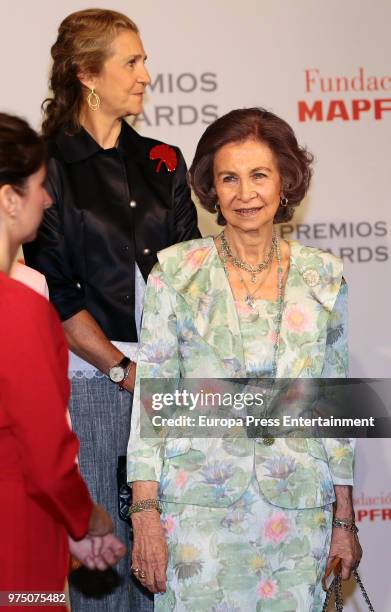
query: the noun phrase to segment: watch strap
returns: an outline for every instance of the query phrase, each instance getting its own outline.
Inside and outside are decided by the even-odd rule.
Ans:
[[[131,361],[127,356],[124,356],[122,360],[117,364],[113,367],[122,367],[124,370],[130,365]]]
[[[118,384],[120,392],[124,390],[124,385],[132,369],[133,364],[134,363],[130,361],[130,362],[127,368],[126,367],[125,375],[122,381]]]

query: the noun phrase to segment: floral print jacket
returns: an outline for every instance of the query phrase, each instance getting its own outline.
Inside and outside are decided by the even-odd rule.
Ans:
[[[150,480],[159,482],[160,498],[166,501],[222,508],[234,503],[247,488],[255,469],[260,488],[266,499],[274,505],[287,508],[319,507],[334,501],[334,484],[352,485],[354,445],[352,438],[277,438],[273,446],[266,446],[253,439],[243,438],[234,442],[215,438],[141,438],[140,433],[140,378],[227,378],[246,377],[240,327],[232,293],[212,237],[176,244],[159,253],[158,262],[149,276],[145,300],[128,453],[128,482]],[[277,362],[277,378],[347,377],[347,286],[342,277],[342,262],[331,254],[290,241],[291,255],[290,267],[285,289],[283,313]]]

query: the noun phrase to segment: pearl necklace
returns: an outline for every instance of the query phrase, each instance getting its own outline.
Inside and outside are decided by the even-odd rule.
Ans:
[[[273,360],[271,373],[271,377],[273,381],[272,388],[273,388],[277,373],[277,363],[282,319],[283,311],[283,275],[282,260],[280,246],[280,241],[275,232],[273,235],[272,248],[273,246],[272,257],[275,250],[277,262],[277,287],[278,291],[277,304],[277,313],[275,318],[276,328],[275,339],[273,345]],[[229,279],[229,272],[227,269],[228,254],[226,250],[222,248],[221,250],[223,266],[228,279]],[[273,445],[275,441],[275,438],[266,432],[261,439],[265,445]],[[219,237],[223,246],[223,237],[224,231],[219,236]],[[252,305],[254,309],[254,299]],[[247,299],[250,296],[246,296]]]

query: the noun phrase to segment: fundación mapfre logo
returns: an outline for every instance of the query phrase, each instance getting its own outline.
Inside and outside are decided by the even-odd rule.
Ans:
[[[333,75],[327,74],[315,67],[304,69],[304,90],[305,98],[298,101],[298,121],[303,122],[309,122],[357,121],[368,119],[379,121],[391,116],[391,76],[370,74],[364,67],[358,67],[354,73]]]
[[[219,114],[214,95],[218,88],[218,81],[216,72],[203,71],[198,73],[190,71],[178,73],[159,73],[153,79],[147,91],[149,99],[146,104],[144,111],[135,118],[133,125],[137,127],[141,125],[154,126],[182,126],[199,124],[208,125],[218,118]]]
[[[357,494],[354,495],[354,504],[357,523],[370,523],[384,521],[391,521],[391,490],[385,493],[381,492],[376,495],[368,495],[361,491]]]

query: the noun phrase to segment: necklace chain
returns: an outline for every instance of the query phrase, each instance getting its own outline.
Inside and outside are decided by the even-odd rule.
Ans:
[[[262,286],[264,282],[264,279],[260,281],[260,282],[253,291],[250,291],[244,278],[239,268],[237,271],[238,277],[240,281],[243,285],[247,293],[246,294],[244,298],[244,302],[249,306],[253,308],[254,308],[255,300],[254,298],[257,293]]]
[[[277,300],[277,311],[275,319],[276,329],[273,346],[273,360],[271,372],[272,386],[273,390],[274,384],[277,374],[277,363],[280,340],[281,325],[283,312],[283,273],[281,252],[280,245],[280,241],[275,232],[273,232],[270,261],[265,265],[263,269],[270,263],[275,252],[277,263],[277,289],[278,293]],[[221,253],[223,266],[228,279],[230,274],[227,269],[227,261],[230,259],[234,266],[233,256],[223,231],[219,236],[221,243]],[[266,431],[261,439],[265,445],[272,445],[274,442],[274,437],[269,434],[266,427]],[[253,297],[259,287],[252,293],[248,293],[244,301],[255,310]],[[247,262],[241,262],[241,260],[236,260],[248,266]],[[240,265],[236,265],[240,269],[246,269]],[[228,247],[224,247],[224,242]],[[254,274],[253,269],[250,273]],[[259,266],[266,262],[262,262]]]
[[[283,271],[280,245],[280,241],[275,232],[273,233],[272,246],[272,258],[275,251],[277,263],[277,311],[275,319],[276,329],[274,344],[274,352],[272,370],[272,378],[276,378],[277,368],[277,360],[281,326],[283,307]],[[232,255],[228,255],[231,251],[225,236],[223,239],[224,231],[219,236],[222,247],[224,238],[228,246],[228,249],[221,248],[222,261],[225,272],[229,279],[229,272],[227,269],[227,264],[228,260],[232,260]],[[248,294],[245,299],[245,302],[255,310],[253,296],[256,291]]]
[[[226,238],[224,230],[220,233],[221,244],[221,248],[223,255],[230,259],[234,266],[251,274],[251,281],[256,284],[256,275],[266,269],[270,264],[272,260],[275,249],[277,238],[275,231],[273,230],[272,240],[270,248],[264,261],[254,266],[238,258],[233,254],[230,246]]]

